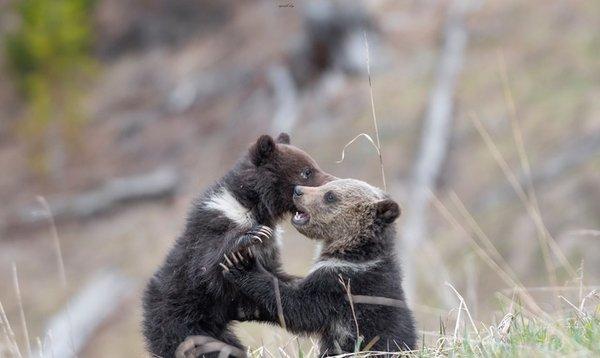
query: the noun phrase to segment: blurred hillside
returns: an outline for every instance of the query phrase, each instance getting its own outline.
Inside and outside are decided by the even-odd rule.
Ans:
[[[11,322],[18,322],[19,310],[14,294],[11,264],[16,263],[30,337],[43,337],[47,322],[71,297],[102,270],[117,270],[132,280],[135,290],[88,344],[83,356],[145,356],[139,329],[139,293],[183,227],[190,200],[229,168],[259,134],[289,131],[294,144],[309,151],[325,170],[339,177],[353,177],[381,185],[378,156],[367,140],[358,140],[346,150],[344,161],[338,165],[343,146],[362,131],[374,136],[369,80],[365,72],[364,32],[369,40],[372,87],[388,189],[402,205],[404,214],[411,212],[411,186],[428,100],[435,82],[448,5],[446,1],[405,1],[337,2],[335,8],[321,2],[241,1],[96,0],[90,7],[90,69],[86,76],[76,78],[77,111],[82,118],[75,145],[62,145],[58,137],[62,121],[51,122],[39,137],[27,136],[20,128],[25,118],[31,118],[32,109],[8,65],[6,50],[0,60],[0,200],[8,205],[0,206],[0,299]],[[456,88],[449,148],[433,193],[471,235],[478,230],[460,210],[460,200],[521,280],[529,287],[552,285],[538,240],[539,224],[521,201],[476,126],[480,123],[488,130],[500,153],[525,187],[528,177],[510,119],[513,98],[543,223],[575,271],[582,265],[585,285],[600,284],[600,1],[509,1],[479,1],[469,9],[465,25],[469,36]],[[501,304],[495,292],[512,289],[476,255],[466,234],[452,225],[434,203],[428,205],[426,246],[418,248],[417,291],[414,308],[421,331],[435,331],[446,313],[441,292],[449,291],[442,283],[428,280],[442,265],[454,285],[465,296],[477,320],[493,320]],[[66,289],[61,286],[50,225],[32,213],[43,209],[36,197],[66,206],[120,178],[146,176],[159,170],[174,174],[173,187],[145,200],[121,200],[88,215],[66,215],[56,218],[68,284]],[[305,274],[311,263],[314,245],[286,224],[284,266],[292,273]],[[288,342],[281,330],[243,323],[239,328],[247,345],[273,347]],[[23,21],[12,4],[0,3],[0,36],[3,50],[7,38]],[[551,266],[559,284],[576,285],[575,279],[558,256],[551,255]],[[50,169],[45,175],[31,165],[30,147],[39,146]],[[551,303],[547,290],[532,291],[548,308]],[[510,92],[503,85],[502,74],[506,73]],[[318,22],[333,13],[332,22]]]

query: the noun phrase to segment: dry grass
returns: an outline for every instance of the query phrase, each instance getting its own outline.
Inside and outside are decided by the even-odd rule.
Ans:
[[[600,297],[598,289],[584,286],[581,274],[579,287],[546,286],[526,288],[455,192],[451,192],[449,197],[451,202],[461,215],[461,219],[455,217],[442,201],[432,194],[433,203],[442,215],[472,246],[474,251],[501,279],[513,292],[512,298],[498,293],[508,308],[498,324],[478,322],[473,316],[464,298],[453,285],[448,284],[449,289],[459,298],[459,307],[446,313],[447,321],[441,322],[439,332],[421,332],[423,337],[419,350],[402,354],[415,357],[452,356],[555,356],[600,354]],[[32,350],[24,312],[21,301],[21,292],[15,266],[13,272],[14,288],[20,309],[21,345],[0,303],[0,351],[7,357],[32,357]],[[318,357],[316,341],[298,337],[292,337],[280,342],[276,353],[263,346],[251,349],[250,354],[256,357],[270,356],[301,357]],[[548,292],[567,305],[567,310],[550,313],[542,309],[530,291],[541,291]],[[62,285],[66,287],[66,277],[57,231],[51,219],[50,221]],[[579,290],[579,300],[575,302],[562,294],[555,296],[555,292]],[[379,356],[388,352],[365,352],[358,354],[348,354],[338,356]],[[349,283],[344,283],[348,293],[350,306],[354,300]],[[375,343],[377,336],[362,346],[366,350]],[[452,334],[446,334],[446,327],[453,327]],[[36,341],[41,348],[41,340],[37,337]],[[357,329],[361,322],[355,321]],[[358,342],[358,346],[365,342]]]
[[[448,318],[440,323],[439,332],[420,331],[423,338],[418,350],[407,352],[379,352],[369,351],[337,355],[338,358],[355,356],[370,357],[389,355],[400,357],[431,357],[450,356],[473,357],[527,357],[548,356],[552,357],[577,356],[592,356],[600,353],[600,296],[597,290],[592,290],[576,303],[565,301],[571,309],[551,317],[541,317],[531,313],[522,305],[515,292],[512,298],[506,298],[507,309],[498,323],[477,322],[472,316],[469,308],[460,293],[450,284],[450,288],[459,299],[459,307],[448,312]],[[299,337],[293,337],[282,343],[280,350],[274,354],[264,347],[249,350],[252,357],[318,357],[318,347],[315,341]],[[290,351],[289,342],[299,342],[295,348]],[[447,333],[447,327],[453,327],[451,334]]]
[[[25,357],[34,357],[34,352],[31,345],[32,341],[29,332],[22,299],[17,267],[13,261],[12,270],[13,285],[19,311],[20,325],[22,329],[22,335],[23,347],[20,347],[16,339],[10,323],[0,302],[0,325],[2,328],[3,337],[0,341],[0,354],[3,350],[7,351],[6,356]],[[37,200],[41,206],[47,218],[52,238],[54,251],[62,290],[67,290],[67,282],[66,273],[60,241],[56,224],[48,203],[44,197],[38,195]],[[44,348],[41,337],[35,339],[37,352],[40,356],[44,356]],[[44,337],[44,341],[48,340],[52,341],[51,337]],[[70,341],[72,337],[61,337]],[[2,347],[2,341],[6,343],[6,347]],[[24,347],[25,355],[20,352]],[[52,332],[47,332],[48,336]],[[5,357],[1,353],[0,356]]]

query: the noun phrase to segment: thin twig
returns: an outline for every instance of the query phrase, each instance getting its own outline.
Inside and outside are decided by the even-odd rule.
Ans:
[[[67,289],[67,283],[66,272],[62,252],[60,242],[56,225],[54,218],[49,205],[46,199],[39,195],[36,199],[42,206],[47,215],[48,222],[50,226],[57,262],[57,266],[59,271],[59,275],[63,289]]]
[[[563,300],[571,307],[572,307],[580,318],[580,319],[584,319],[587,318],[587,314],[578,307],[569,301],[568,299],[561,295],[558,296],[558,297]]]
[[[528,196],[514,173],[506,161],[493,140],[491,136],[479,118],[473,112],[469,116],[478,132],[483,139],[493,157],[501,169],[530,216],[533,220],[537,230],[544,234],[550,244],[552,250],[563,266],[569,273],[572,277],[576,277],[575,271],[560,249],[557,243],[549,233],[538,213],[530,202]]]
[[[285,357],[290,358],[291,358],[284,350],[282,347],[278,347],[279,350],[281,354],[283,354]]]
[[[14,348],[17,357],[21,358],[22,356],[18,345],[16,339],[15,334],[10,324],[3,306],[1,302],[0,303],[0,321],[3,321],[7,331],[8,332],[7,337],[8,338],[10,342],[11,348]]]
[[[448,282],[444,283],[450,288],[459,299],[461,302],[466,312],[471,324],[477,335],[478,336],[479,336],[479,332],[474,322],[467,305],[464,299],[460,293],[456,290],[454,286]]]
[[[47,215],[48,223],[49,224],[55,251],[60,282],[65,293],[68,291],[68,284],[62,250],[55,220],[49,204],[43,196],[37,196],[37,200],[42,206]],[[66,303],[66,311],[69,331],[68,334],[69,343],[74,353],[75,351],[75,345],[73,341],[73,333],[69,299]]]
[[[583,311],[584,311],[586,301],[591,298],[595,298],[599,300],[600,300],[600,292],[598,289],[594,289],[585,296],[581,301],[580,306],[580,310]]]
[[[583,298],[582,299],[583,294],[583,290],[584,270],[584,262],[582,258],[580,265],[580,266],[578,269],[578,274],[579,274],[577,279],[579,283],[579,302],[582,302]]]
[[[32,357],[32,352],[26,320],[24,311],[22,301],[21,293],[18,280],[18,276],[16,264],[13,261],[12,265],[13,281],[15,291],[17,296],[17,300],[23,332],[24,338],[26,344],[27,352],[27,357]]]
[[[351,298],[354,303],[362,304],[379,305],[386,306],[404,308],[408,308],[405,302],[401,300],[384,297],[375,296],[359,295],[352,295]]]
[[[463,301],[460,301],[458,310],[457,314],[457,318],[455,323],[455,327],[453,337],[453,342],[456,343],[457,341],[458,331],[460,323],[461,314],[463,305]]]
[[[520,290],[524,290],[532,292],[553,292],[557,290],[560,291],[577,291],[581,289],[600,289],[600,286],[596,285],[587,285],[582,286],[559,286],[555,287],[545,286],[538,286],[518,287],[507,289],[503,289],[499,291],[506,293],[507,291]]]
[[[369,351],[380,339],[381,338],[377,335],[364,347],[364,351]]]
[[[528,195],[528,200],[534,209],[536,213],[534,220],[540,221],[542,226],[544,225],[541,216],[541,212],[535,191],[531,171],[531,167],[526,152],[521,128],[519,124],[515,102],[509,85],[506,64],[502,52],[498,52],[498,59],[503,87],[504,96],[509,112],[509,116],[511,127],[522,169],[525,175]],[[557,282],[556,272],[550,259],[550,244],[547,236],[543,231],[539,231],[538,235],[546,269],[548,273],[549,279],[552,286],[556,286]]]
[[[360,334],[358,322],[356,315],[350,287],[350,280],[346,283],[341,275],[339,277],[339,281],[344,288],[347,294],[347,298],[349,302],[351,309],[356,329],[357,341],[360,337]]]
[[[465,235],[470,241],[475,251],[481,259],[491,267],[508,286],[515,287],[524,287],[517,277],[512,276],[499,266],[479,244],[457,220],[437,197],[432,192],[433,203],[447,221],[454,227]],[[545,317],[549,317],[540,307],[526,290],[522,290],[518,292],[530,308],[540,315]]]
[[[378,125],[375,108],[373,90],[371,75],[370,66],[370,56],[369,45],[366,31],[362,34],[364,35],[366,54],[366,64],[369,84],[370,92],[370,96],[372,112],[373,121],[377,142],[377,151],[379,158],[383,186],[385,191],[387,191],[386,179],[385,178],[384,166],[382,157],[380,139]]]
[[[282,302],[279,284],[278,280],[275,276],[273,279],[274,285],[275,294],[276,298],[277,308],[278,317],[280,324],[283,329],[286,329],[286,324],[283,312]]]
[[[468,225],[484,245],[487,250],[486,252],[491,252],[492,256],[506,272],[510,274],[511,277],[517,277],[516,273],[512,270],[510,266],[495,246],[492,241],[483,230],[458,196],[455,191],[450,191],[450,199],[461,214],[466,220]]]
[[[373,146],[377,152],[378,153],[379,153],[379,149],[373,140],[368,134],[364,133],[360,133],[351,140],[343,147],[340,160],[335,163],[339,164],[344,161],[345,157],[345,152],[346,148],[359,138],[361,137],[365,137]]]

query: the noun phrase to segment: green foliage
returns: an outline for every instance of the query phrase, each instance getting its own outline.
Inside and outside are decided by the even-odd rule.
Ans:
[[[437,337],[427,340],[423,339],[416,351],[400,353],[394,352],[393,357],[403,358],[476,357],[491,357],[495,358],[508,357],[600,357],[600,305],[596,305],[595,311],[583,314],[579,311],[570,311],[564,313],[571,318],[559,318],[548,321],[534,317],[526,317],[521,311],[517,311],[513,314],[505,330],[495,325],[485,327],[481,323],[478,334],[464,327],[454,336],[453,329],[448,329],[440,320],[440,329]],[[308,358],[318,357],[319,347],[312,345],[307,353],[303,350],[300,342],[297,337],[298,353],[289,357]],[[341,358],[358,357],[380,357],[382,352],[359,352],[367,347],[350,354],[343,354],[335,357]],[[261,357],[264,349],[255,349],[250,357]]]
[[[466,337],[459,343],[449,348],[446,352],[447,356],[470,357],[513,357],[552,356],[561,357],[569,355],[594,356],[600,355],[600,317],[592,316],[584,318],[579,317],[556,322],[546,323],[536,319],[524,319],[520,317],[514,320],[508,335],[502,339],[492,336],[482,338],[476,337]],[[427,353],[420,356],[431,356],[431,352]]]
[[[79,107],[82,78],[89,74],[93,62],[90,56],[92,34],[91,25],[91,14],[92,0],[18,0],[14,10],[20,21],[18,28],[6,37],[6,51],[7,61],[16,84],[24,96],[29,106],[29,112],[20,125],[21,132],[30,145],[30,158],[35,169],[45,172],[47,168],[45,154],[47,148],[45,142],[49,129],[54,128],[61,140],[71,144],[75,140],[83,118],[79,112]]]

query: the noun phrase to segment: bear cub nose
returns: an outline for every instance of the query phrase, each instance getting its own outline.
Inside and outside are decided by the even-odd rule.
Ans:
[[[295,197],[299,197],[303,195],[303,193],[300,187],[301,186],[296,186],[294,187],[293,196]]]

